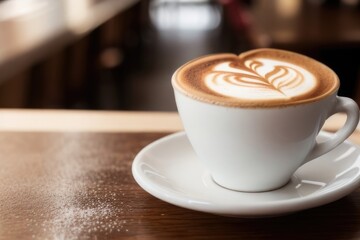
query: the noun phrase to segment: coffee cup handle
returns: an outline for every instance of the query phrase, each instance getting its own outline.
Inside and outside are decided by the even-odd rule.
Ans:
[[[320,143],[316,143],[313,149],[309,154],[306,162],[316,158],[328,152],[336,147],[348,138],[353,132],[356,128],[359,122],[359,110],[358,106],[356,102],[349,98],[343,97],[337,97],[337,102],[333,112],[330,116],[336,113],[346,113],[347,117],[346,121],[343,127],[336,132],[332,137],[332,138],[324,142]]]

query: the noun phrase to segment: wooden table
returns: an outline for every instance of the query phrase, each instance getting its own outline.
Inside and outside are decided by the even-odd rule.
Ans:
[[[263,219],[241,219],[221,217],[180,208],[154,198],[139,187],[131,175],[132,160],[139,150],[151,142],[169,133],[183,129],[176,113],[132,112],[29,110],[0,110],[0,167],[0,239],[185,239],[227,239],[231,238],[242,239],[358,239],[360,235],[360,189],[342,199],[327,205],[287,216]],[[326,128],[332,131],[342,124],[343,116],[337,115],[327,123]],[[351,138],[359,143],[360,139],[356,132]]]

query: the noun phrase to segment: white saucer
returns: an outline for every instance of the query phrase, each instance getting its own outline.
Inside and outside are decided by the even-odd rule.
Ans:
[[[360,148],[347,141],[327,154],[302,166],[293,176],[290,182],[285,186],[274,191],[258,193],[247,193],[228,190],[217,185],[199,162],[184,132],[180,132],[162,138],[152,143],[141,150],[133,161],[132,170],[133,175],[138,184],[150,194],[166,202],[185,208],[220,215],[239,217],[261,217],[281,215],[319,206],[340,199],[355,190],[360,184]],[[332,135],[321,132],[317,141],[324,141]]]

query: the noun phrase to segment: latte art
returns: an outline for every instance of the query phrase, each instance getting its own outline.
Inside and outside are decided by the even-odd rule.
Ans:
[[[243,65],[239,67],[232,66],[231,62],[218,63],[204,78],[204,85],[216,93],[226,96],[243,99],[287,99],[310,92],[316,87],[316,80],[313,74],[302,68],[293,64],[274,60],[259,58],[260,59],[249,60],[245,61]]]
[[[330,69],[318,61],[296,53],[274,49],[258,49],[243,53],[238,56],[226,53],[206,56],[194,60],[187,63],[178,69],[174,74],[172,80],[173,88],[186,95],[197,100],[213,104],[238,107],[275,107],[293,105],[314,101],[336,92],[339,87],[339,81],[337,75]]]

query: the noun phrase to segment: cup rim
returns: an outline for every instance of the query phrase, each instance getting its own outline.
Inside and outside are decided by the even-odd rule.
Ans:
[[[274,108],[292,106],[300,105],[319,101],[332,95],[337,93],[340,86],[340,81],[338,75],[330,68],[324,64],[317,60],[307,56],[295,52],[278,49],[270,48],[260,48],[241,53],[238,57],[245,57],[254,53],[264,51],[276,51],[283,54],[292,54],[296,56],[315,63],[316,67],[322,68],[322,70],[327,72],[333,79],[334,83],[329,90],[319,95],[310,98],[299,100],[292,102],[281,102],[273,104],[262,104],[259,102],[254,103],[250,102],[241,102],[237,103],[215,100],[217,99],[211,99],[204,94],[195,95],[188,92],[186,88],[180,84],[176,79],[179,73],[187,66],[191,63],[205,58],[214,57],[221,55],[236,56],[235,54],[227,53],[210,54],[199,57],[189,61],[185,63],[176,70],[173,74],[171,78],[171,82],[173,89],[179,92],[188,97],[198,101],[227,107],[242,108]]]

